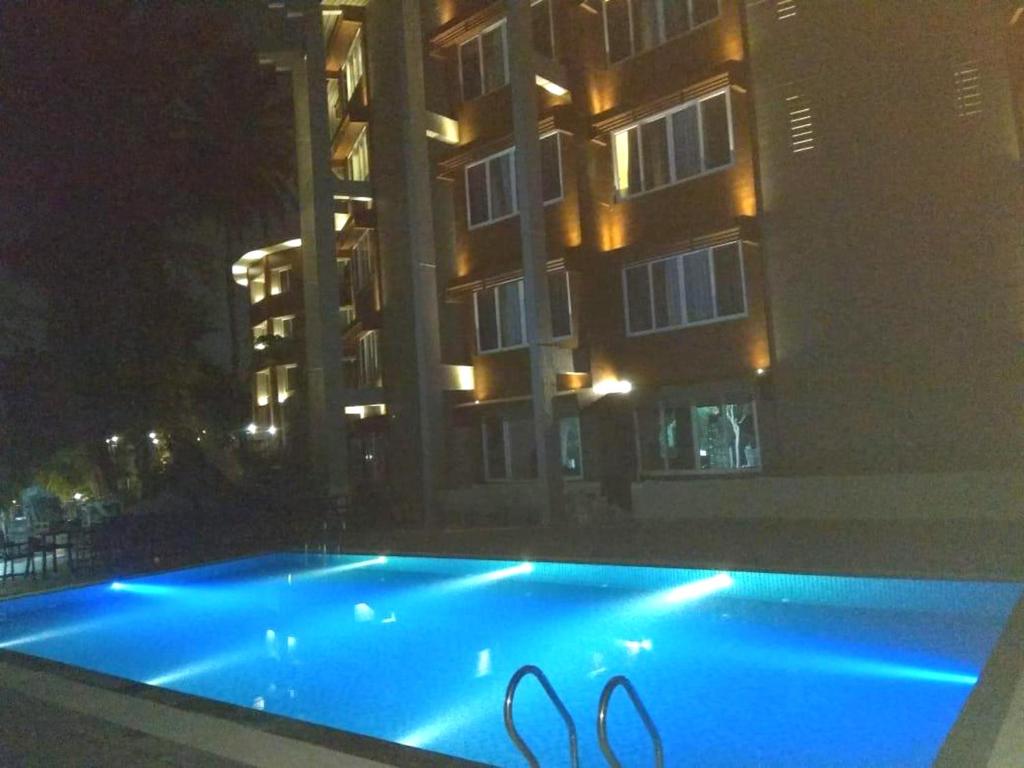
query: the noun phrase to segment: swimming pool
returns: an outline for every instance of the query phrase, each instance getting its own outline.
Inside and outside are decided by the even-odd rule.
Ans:
[[[518,667],[534,663],[545,671],[578,725],[582,766],[604,765],[594,726],[600,690],[612,676],[624,674],[633,682],[660,731],[668,766],[918,766],[933,762],[1023,590],[1020,584],[810,576],[647,567],[363,555],[325,556],[277,554],[0,602],[0,647],[170,689],[486,763],[515,767],[525,763],[504,732],[502,708],[506,683]],[[565,728],[534,679],[526,678],[516,695],[516,724],[544,766],[567,765]],[[609,739],[625,765],[650,765],[651,744],[622,690],[611,697]]]

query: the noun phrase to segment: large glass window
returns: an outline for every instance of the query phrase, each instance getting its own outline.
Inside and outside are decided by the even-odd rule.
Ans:
[[[633,335],[656,330],[664,330],[743,316],[746,312],[744,277],[740,244],[734,243],[681,254],[624,268],[624,298],[626,309],[627,333]]]
[[[554,133],[540,138],[542,198],[545,203],[553,202],[562,198],[563,194],[561,160],[561,141],[560,134]]]
[[[370,170],[369,161],[368,134],[368,130],[364,128],[354,143],[347,161],[348,174],[348,178],[354,180],[363,181],[368,179]]]
[[[463,98],[466,102],[508,84],[508,74],[506,26],[503,19],[502,21],[461,45],[459,49],[459,59]]]
[[[516,174],[515,151],[513,147],[466,167],[466,185],[467,215],[470,229],[517,214],[518,210],[515,172]],[[540,138],[542,199],[546,203],[561,199],[563,193],[561,171],[561,146],[559,134],[553,133]]]
[[[751,398],[729,398],[714,402],[669,398],[636,410],[635,414],[641,469],[648,472],[676,471],[697,472],[723,472],[756,469],[761,466],[755,404]]]
[[[521,347],[526,343],[524,318],[525,314],[524,280],[519,279],[474,293],[477,330],[478,348],[481,353]],[[573,331],[572,303],[568,273],[563,271],[547,274],[552,320],[552,336],[557,339],[571,336]]]
[[[573,333],[571,297],[568,272],[560,272],[548,273],[548,280],[552,325],[552,336],[556,339],[569,337]]]
[[[485,417],[482,422],[485,479],[492,480],[526,479],[535,477],[537,472],[532,420],[526,416],[515,418],[508,416]]]
[[[731,110],[727,91],[720,91],[715,94],[688,102],[667,112],[652,117],[614,133],[612,139],[612,151],[616,190],[619,197],[626,197],[681,181],[730,164],[733,158],[733,142],[731,130]]]
[[[374,241],[369,229],[360,236],[353,248],[352,265],[354,289],[357,293],[366,288],[375,285],[376,265]]]
[[[523,280],[517,280],[475,293],[478,336],[478,348],[480,352],[488,352],[519,347],[525,343],[525,334],[523,306]]]
[[[344,108],[359,84],[365,73],[362,45],[361,27],[350,47],[343,69],[344,90],[342,94]]]
[[[297,365],[293,364],[276,366],[277,402],[284,403],[293,395],[296,390],[296,385]]]
[[[262,407],[267,406],[270,401],[271,377],[270,368],[256,372],[255,380],[256,400],[257,406]]]
[[[552,0],[533,0],[531,10],[532,32],[532,42],[536,51],[549,58],[554,58],[554,39],[552,9]]]
[[[271,270],[270,279],[270,291],[271,295],[277,295],[288,292],[291,286],[291,267],[289,266],[275,268]]]
[[[606,48],[609,62],[613,63],[663,44],[668,40],[716,18],[719,14],[719,0],[606,0],[603,4]]]
[[[570,478],[579,478],[583,476],[582,459],[582,446],[579,416],[574,415],[562,418],[558,420],[561,464],[564,476]]]
[[[283,339],[288,339],[293,337],[294,333],[294,315],[282,316],[272,318],[272,334]]]
[[[381,386],[381,378],[379,348],[379,331],[375,330],[366,333],[360,337],[358,344],[358,383],[360,388],[372,388]]]
[[[264,267],[261,265],[257,267],[249,267],[248,274],[249,288],[251,303],[255,304],[260,302],[265,298],[266,292],[266,281]]]

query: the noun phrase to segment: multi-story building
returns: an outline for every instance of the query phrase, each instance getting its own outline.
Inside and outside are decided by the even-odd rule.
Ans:
[[[832,3],[815,0],[397,0],[390,2],[334,2],[304,12],[318,17],[320,35],[305,34],[305,61],[324,61],[296,115],[331,138],[311,165],[334,170],[330,180],[333,265],[299,239],[247,254],[235,268],[253,296],[253,342],[268,345],[253,379],[254,429],[287,443],[292,401],[310,397],[343,409],[349,487],[372,492],[397,517],[500,522],[629,510],[636,514],[964,514],[966,500],[995,515],[1013,507],[1022,455],[1019,404],[1022,278],[1022,11],[1019,2]],[[302,355],[288,357],[289,339],[302,336],[313,304],[339,328],[313,351],[343,360],[344,376],[327,395],[330,377],[304,378]],[[339,286],[335,305],[301,290],[305,262]],[[328,428],[314,412],[303,423]]]

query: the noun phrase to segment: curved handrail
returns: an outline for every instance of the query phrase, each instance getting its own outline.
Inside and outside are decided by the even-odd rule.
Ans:
[[[615,689],[620,686],[626,691],[635,708],[651,739],[654,751],[654,763],[657,768],[663,768],[664,764],[662,741],[654,723],[635,688],[628,678],[620,674],[610,679],[602,691],[599,702],[597,723],[600,748],[611,768],[621,768],[621,764],[610,745],[607,734],[607,712],[611,696]]]
[[[579,767],[576,727],[570,714],[548,679],[539,667],[532,665],[524,665],[513,674],[507,686],[504,701],[504,719],[506,730],[517,749],[523,754],[531,768],[539,768],[540,764],[515,727],[513,715],[513,706],[515,694],[519,684],[526,675],[533,675],[541,685],[566,725],[569,737],[570,765],[574,768]]]

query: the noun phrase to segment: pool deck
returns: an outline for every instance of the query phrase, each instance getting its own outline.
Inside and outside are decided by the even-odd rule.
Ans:
[[[473,528],[431,531],[411,529],[349,532],[342,545],[345,551],[418,554],[613,563],[629,563],[738,570],[922,578],[1000,580],[1024,580],[1024,521],[958,520],[875,521],[871,520],[730,520],[696,519],[670,522],[636,521],[602,525],[500,528]]]

